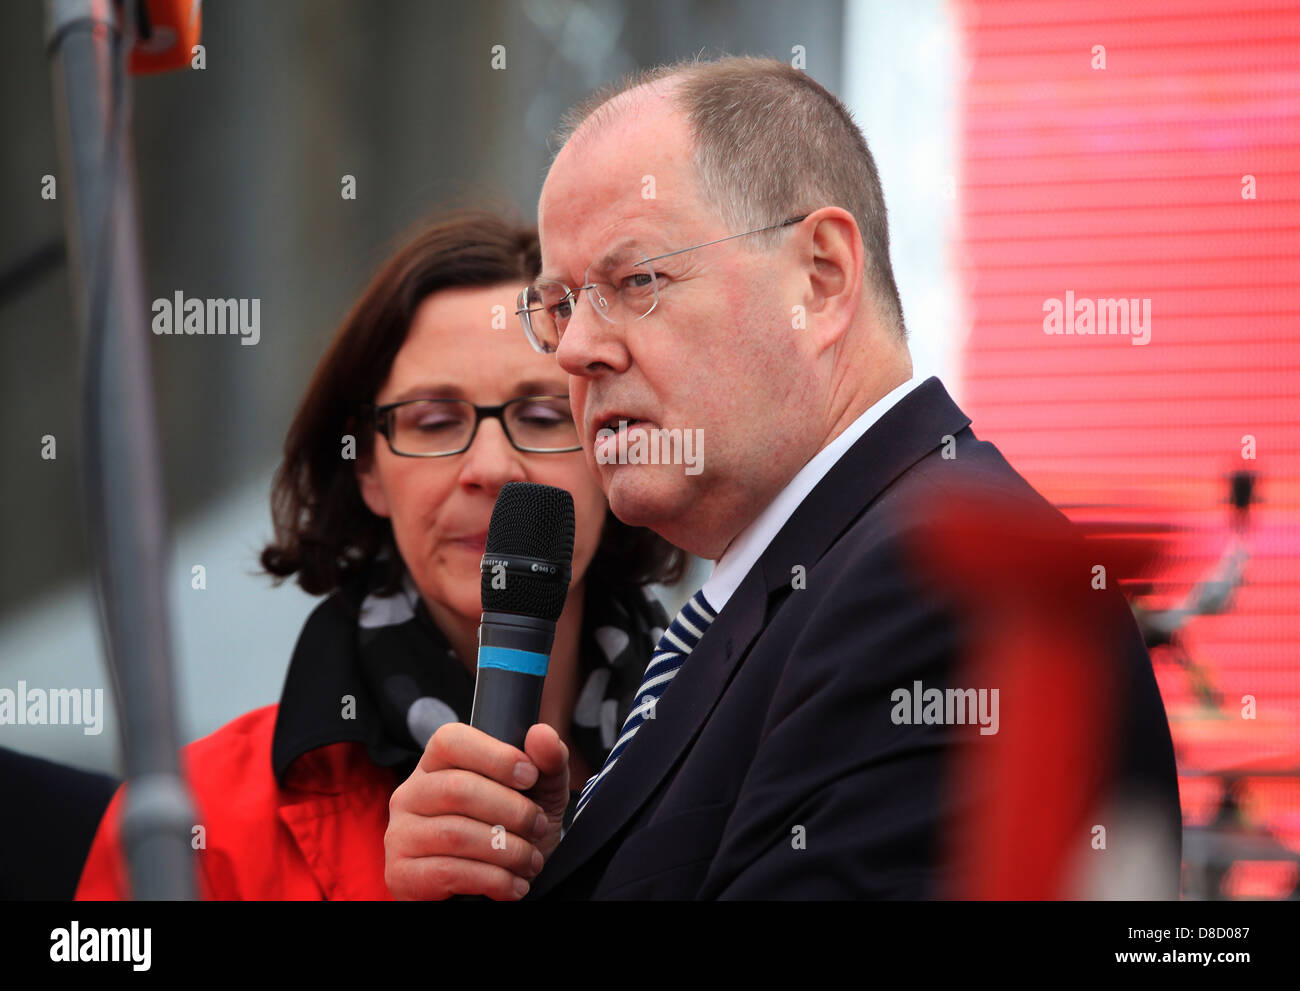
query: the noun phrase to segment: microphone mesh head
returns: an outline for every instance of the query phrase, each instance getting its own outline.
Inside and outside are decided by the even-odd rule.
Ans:
[[[504,557],[521,556],[547,562],[559,568],[559,575],[506,573],[495,582],[505,587],[494,588],[494,575],[490,569],[481,574],[481,597],[484,610],[514,613],[552,621],[558,620],[566,598],[571,570],[575,527],[574,505],[571,494],[564,489],[528,482],[508,482],[500,491],[492,513],[485,548],[485,554]]]

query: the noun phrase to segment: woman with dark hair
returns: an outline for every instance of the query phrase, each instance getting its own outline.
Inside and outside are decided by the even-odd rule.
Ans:
[[[614,518],[584,461],[562,370],[508,328],[515,298],[540,268],[536,231],[473,211],[426,227],[381,267],[322,358],[290,428],[271,496],[276,538],[261,553],[262,566],[279,580],[293,576],[306,592],[329,597],[312,612],[298,639],[280,702],[246,714],[183,749],[182,764],[194,795],[201,892],[214,899],[386,899],[384,839],[391,793],[414,770],[430,737],[443,722],[470,720],[481,604],[479,566],[495,496],[507,481],[531,481],[566,488],[574,497],[576,525],[571,587],[556,633],[539,719],[555,727],[569,750],[570,781],[583,782],[603,764],[667,618],[646,584],[678,580],[685,556],[649,531],[631,529]],[[78,886],[78,899],[122,898],[128,891],[119,840],[121,789],[102,820]]]

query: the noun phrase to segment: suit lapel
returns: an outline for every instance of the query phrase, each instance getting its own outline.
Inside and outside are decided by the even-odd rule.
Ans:
[[[930,378],[904,397],[850,448],[805,498],[739,586],[684,664],[657,707],[657,717],[642,724],[635,738],[552,855],[527,897],[540,897],[555,888],[608,842],[638,811],[703,728],[737,666],[766,622],[770,594],[791,590],[792,567],[798,563],[810,569],[892,481],[969,424],[937,378]]]
[[[759,573],[752,570],[680,669],[657,706],[655,718],[647,720],[554,853],[528,895],[535,898],[554,888],[619,830],[644,803],[701,730],[719,700],[733,670],[763,626],[765,601]]]

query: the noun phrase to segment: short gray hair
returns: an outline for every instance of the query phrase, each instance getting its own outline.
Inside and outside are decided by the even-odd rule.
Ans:
[[[862,133],[841,101],[809,76],[776,58],[727,57],[715,60],[685,60],[633,73],[594,92],[566,113],[550,139],[556,154],[585,122],[598,127],[617,114],[616,97],[640,87],[672,79],[675,102],[690,124],[694,145],[694,169],[703,196],[736,231],[763,227],[828,205],[839,206],[854,215],[864,244],[867,273],[881,319],[901,336],[906,336],[901,304],[890,261],[887,214],[877,168]],[[777,243],[779,231],[754,238],[768,247]]]

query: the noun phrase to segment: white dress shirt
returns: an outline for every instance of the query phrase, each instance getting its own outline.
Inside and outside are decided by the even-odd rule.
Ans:
[[[806,464],[748,526],[737,535],[715,563],[710,577],[701,588],[715,615],[721,611],[738,586],[790,517],[811,491],[858,439],[920,382],[914,376],[891,391],[871,406]]]

